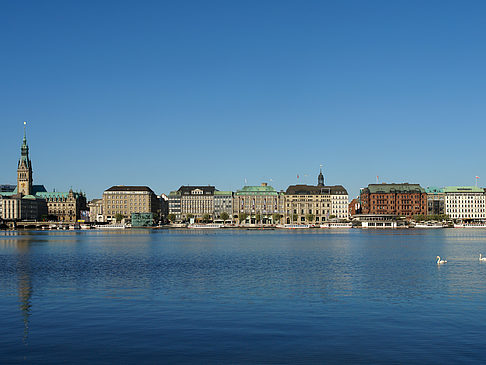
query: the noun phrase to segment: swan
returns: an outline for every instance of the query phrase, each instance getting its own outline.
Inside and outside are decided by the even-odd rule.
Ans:
[[[447,260],[441,260],[440,256],[437,256],[437,264],[440,264],[438,265],[442,264],[447,263]]]
[[[479,261],[486,262],[486,257],[482,257],[482,256],[481,252],[479,256]]]

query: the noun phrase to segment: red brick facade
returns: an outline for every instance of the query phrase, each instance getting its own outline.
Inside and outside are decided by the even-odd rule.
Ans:
[[[400,216],[427,215],[427,195],[422,187],[415,184],[371,184],[361,191],[361,205],[363,214],[391,214]]]

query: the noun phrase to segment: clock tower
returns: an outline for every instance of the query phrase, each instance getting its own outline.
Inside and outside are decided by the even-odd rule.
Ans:
[[[21,156],[19,160],[17,172],[17,192],[26,195],[32,195],[32,186],[33,182],[31,162],[29,158],[29,148],[27,144],[26,137],[26,132],[25,121],[24,123],[24,133],[23,142],[21,148]]]

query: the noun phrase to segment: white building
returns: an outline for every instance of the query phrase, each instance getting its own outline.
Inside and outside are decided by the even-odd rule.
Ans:
[[[450,218],[455,219],[463,219],[484,220],[486,216],[485,210],[486,206],[485,194],[484,189],[470,186],[453,186],[444,188],[445,200],[445,214],[449,215]]]

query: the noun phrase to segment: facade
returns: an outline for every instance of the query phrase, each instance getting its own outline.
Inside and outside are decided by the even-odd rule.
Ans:
[[[167,218],[167,217],[169,213],[169,199],[167,195],[163,194],[161,194],[161,195],[157,197],[159,201],[160,207],[160,216],[157,218]]]
[[[367,188],[362,189],[360,195],[362,214],[383,214],[410,217],[414,215],[423,215],[427,214],[427,195],[424,189],[418,184],[411,184],[407,183],[399,184],[369,184]]]
[[[59,222],[75,222],[82,218],[82,211],[87,210],[87,203],[85,195],[79,192],[74,192],[71,190],[68,192],[39,192],[35,195],[45,200],[47,204],[47,214],[49,219],[58,221]]]
[[[154,214],[152,213],[132,213],[131,216],[131,221],[132,227],[152,227],[154,222]]]
[[[149,187],[143,186],[121,186],[114,186],[104,191],[102,200],[103,220],[106,221],[111,221],[115,220],[117,215],[121,215],[125,218],[130,218],[133,213],[150,213],[157,214],[159,207],[159,203],[156,195]]]
[[[274,221],[274,214],[278,214],[283,215],[284,207],[284,199],[283,194],[279,193],[272,187],[267,185],[267,183],[262,183],[261,186],[246,186],[235,192],[233,202],[233,219],[237,220],[241,215],[246,215],[246,219],[242,223],[256,224],[257,223],[279,223],[278,221]]]
[[[214,218],[214,194],[216,190],[214,186],[181,186],[178,191],[181,197],[181,215],[182,219],[186,219],[188,215],[192,215],[196,220],[201,219],[203,215],[208,215],[212,218]]]
[[[46,213],[45,201],[32,195],[15,194],[10,196],[3,196],[0,201],[1,205],[2,219],[8,221],[35,221],[40,219],[42,215]]]
[[[348,194],[345,188],[341,185],[331,186],[325,186],[324,181],[324,177],[321,170],[318,176],[318,182],[316,186],[308,185],[293,185],[289,186],[285,193],[285,211],[284,216],[286,224],[295,223],[306,223],[311,224],[324,222],[332,218],[343,219],[348,219],[349,215],[348,210]]]
[[[168,200],[168,206],[169,214],[173,214],[175,217],[176,221],[180,221],[182,219],[181,214],[181,193],[178,191],[172,191],[169,193]]]
[[[425,190],[427,194],[427,215],[445,215],[445,196],[443,188],[433,187],[426,187]]]
[[[214,218],[220,218],[223,212],[227,213],[231,219],[233,212],[233,192],[229,191],[214,191]]]
[[[483,220],[486,218],[485,207],[486,202],[485,197],[484,190],[480,188],[471,186],[450,186],[443,189],[445,197],[445,212],[451,219],[460,219]]]
[[[361,207],[360,198],[358,197],[356,198],[354,198],[349,204],[349,217],[353,217],[354,215],[362,213],[361,212]]]
[[[89,218],[90,222],[103,222],[103,203],[102,199],[92,199],[88,204],[89,214]]]

